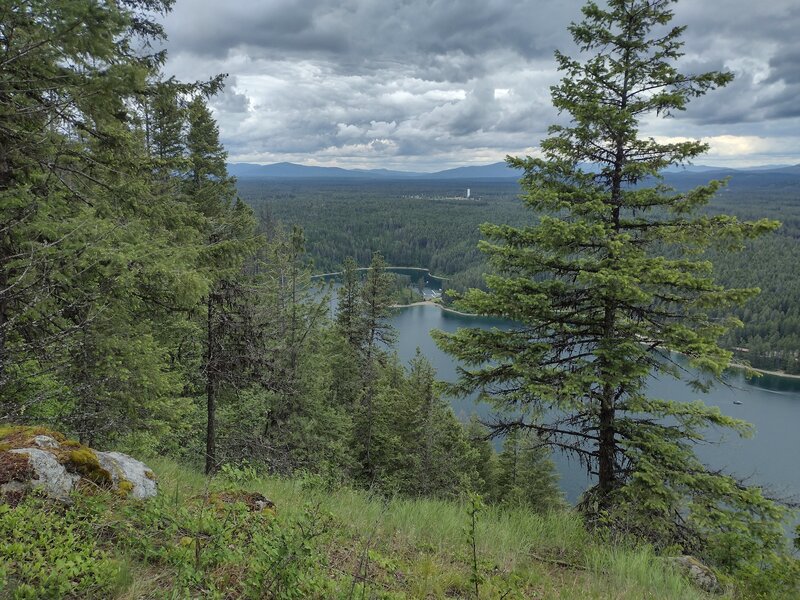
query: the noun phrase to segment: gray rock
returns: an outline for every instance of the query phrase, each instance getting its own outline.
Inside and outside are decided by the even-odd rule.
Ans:
[[[723,590],[715,574],[711,569],[696,558],[692,556],[684,555],[686,556],[672,557],[666,559],[672,564],[700,589],[709,593],[716,594],[721,594]]]
[[[21,482],[22,490],[27,485],[34,489],[40,489],[49,497],[61,500],[68,500],[70,492],[74,489],[80,478],[79,475],[69,473],[50,452],[36,448],[10,449],[11,453],[28,455],[30,463],[36,477],[28,482]]]
[[[96,454],[101,467],[111,474],[113,485],[118,488],[122,482],[128,481],[133,487],[130,491],[131,496],[138,499],[147,499],[157,495],[157,485],[154,473],[143,463],[125,454],[117,452],[98,452]]]
[[[275,506],[274,502],[266,498],[262,500],[256,500],[255,505],[258,511],[263,511],[267,509],[273,509]]]
[[[33,440],[36,446],[40,448],[51,449],[57,449],[61,447],[61,444],[57,440],[50,436],[44,435],[36,435]]]

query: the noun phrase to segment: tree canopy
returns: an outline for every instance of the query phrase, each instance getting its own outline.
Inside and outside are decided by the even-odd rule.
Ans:
[[[650,375],[688,377],[700,391],[721,376],[732,355],[718,346],[717,339],[738,321],[711,313],[742,302],[759,291],[753,288],[726,289],[714,281],[711,263],[698,255],[709,247],[737,250],[745,241],[775,229],[779,223],[765,219],[744,222],[732,216],[699,212],[725,183],[715,180],[684,193],[664,185],[660,173],[666,166],[690,162],[709,148],[700,141],[664,143],[642,133],[644,118],[667,117],[685,109],[688,101],[732,80],[729,73],[682,74],[674,64],[681,55],[683,27],[671,27],[671,0],[610,0],[606,9],[590,1],[583,9],[584,20],[569,27],[581,54],[578,59],[555,53],[563,78],[552,90],[553,105],[568,117],[568,124],[550,126],[550,136],[541,142],[542,158],[509,158],[508,163],[523,170],[524,204],[537,213],[529,226],[484,224],[480,230],[487,239],[480,244],[497,273],[486,276],[488,291],[470,290],[457,303],[463,311],[508,318],[520,324],[511,331],[467,329],[436,336],[440,346],[465,364],[454,393],[480,391],[500,410],[493,426],[496,434],[522,429],[533,430],[546,443],[579,456],[598,482],[584,497],[584,507],[599,515],[614,515],[663,543],[692,547],[724,531],[748,531],[754,522],[772,522],[782,511],[755,489],[747,489],[732,478],[709,470],[694,456],[693,447],[713,425],[748,433],[748,425],[700,402],[684,403],[648,396],[647,381]],[[685,373],[670,357],[671,351],[685,354],[694,370]],[[774,528],[758,551],[772,551]]]

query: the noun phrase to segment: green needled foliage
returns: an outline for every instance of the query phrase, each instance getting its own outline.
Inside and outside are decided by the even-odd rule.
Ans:
[[[160,80],[164,53],[141,54],[164,35],[155,18],[169,10],[172,1],[85,2],[59,0],[3,4],[0,8],[0,43],[4,57],[0,96],[0,420],[59,423],[86,441],[104,443],[134,434],[165,442],[169,434],[186,428],[193,408],[191,379],[200,368],[199,324],[192,314],[223,280],[237,275],[256,244],[252,211],[236,200],[234,183],[225,172],[225,153],[204,98],[220,88],[221,78],[192,85]]]
[[[144,280],[153,272],[165,270],[163,260],[184,254],[162,243],[168,238],[157,210],[151,210],[153,189],[146,173],[147,158],[133,105],[163,61],[163,54],[143,55],[138,51],[164,35],[152,17],[169,9],[170,1],[104,3],[59,0],[4,4],[0,8],[0,35],[3,57],[3,76],[0,85],[0,419],[69,421],[79,435],[91,428],[101,437],[112,428],[123,434],[134,424],[144,426],[158,413],[166,395],[176,393],[175,381],[159,370],[165,352],[154,344],[141,295]],[[195,281],[175,281],[175,295],[185,294]],[[143,411],[131,399],[140,395],[153,400]],[[170,272],[180,272],[183,265],[178,259]]]
[[[362,317],[362,302],[359,283],[359,274],[357,270],[357,264],[352,257],[347,257],[343,263],[341,279],[342,283],[338,293],[338,301],[336,319],[338,327],[353,349],[359,350],[364,336],[364,323]]]
[[[551,458],[549,449],[541,445],[535,437],[518,430],[513,430],[504,438],[503,449],[498,458],[498,471],[494,492],[494,499],[500,504],[510,506],[526,506],[533,511],[544,512],[563,507],[563,500],[558,485],[558,476]]]
[[[714,181],[683,194],[662,185],[659,174],[668,165],[687,163],[709,148],[700,141],[661,143],[640,133],[641,119],[683,111],[688,101],[732,80],[730,73],[681,74],[674,65],[681,52],[683,27],[670,27],[672,0],[610,0],[606,9],[590,1],[583,9],[584,21],[569,28],[582,53],[581,61],[556,53],[563,80],[552,88],[553,105],[569,117],[569,124],[552,126],[541,146],[543,158],[509,158],[508,163],[523,170],[524,203],[538,216],[532,225],[516,227],[487,224],[481,228],[487,239],[480,245],[499,274],[486,276],[489,291],[470,290],[457,302],[460,310],[512,319],[520,325],[510,331],[463,329],[454,334],[437,333],[438,344],[465,364],[453,392],[481,391],[502,413],[494,424],[495,434],[527,428],[551,445],[579,456],[598,483],[584,498],[584,506],[662,544],[679,543],[684,549],[712,554],[711,545],[721,535],[755,539],[745,552],[717,561],[777,560],[772,552],[781,548],[781,509],[755,489],[745,487],[732,478],[709,470],[694,456],[693,444],[703,441],[712,425],[747,434],[750,426],[700,402],[684,403],[649,397],[645,386],[650,375],[688,377],[702,390],[721,377],[731,356],[715,342],[736,320],[711,318],[710,311],[740,303],[757,293],[758,289],[725,289],[714,282],[712,264],[696,257],[709,246],[736,250],[744,241],[776,229],[777,221],[742,222],[732,216],[695,215],[725,182]],[[682,352],[699,375],[681,369],[669,353]]]

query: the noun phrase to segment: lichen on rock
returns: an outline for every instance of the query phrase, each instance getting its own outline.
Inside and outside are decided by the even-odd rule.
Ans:
[[[59,433],[51,431],[42,426],[0,426],[0,501],[15,504],[31,490],[36,489],[51,498],[67,502],[71,492],[79,485],[114,490],[123,496],[145,499],[157,495],[157,486],[154,473],[143,463],[127,455],[116,452],[98,452]]]
[[[667,559],[671,563],[699,588],[706,592],[714,594],[719,594],[723,592],[722,588],[716,575],[713,570],[693,556],[685,555],[686,556],[671,557]]]
[[[117,452],[96,452],[97,458],[101,467],[110,474],[113,486],[123,491],[128,489],[131,496],[138,499],[145,499],[157,495],[157,485],[154,473],[143,463],[127,455]]]
[[[38,448],[53,449],[57,449],[61,447],[61,444],[54,438],[48,435],[37,435],[33,437],[33,442]]]

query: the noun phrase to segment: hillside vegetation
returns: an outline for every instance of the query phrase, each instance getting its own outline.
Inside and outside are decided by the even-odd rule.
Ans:
[[[750,426],[707,405],[649,398],[643,384],[652,372],[681,379],[681,370],[662,359],[668,350],[682,352],[709,386],[732,359],[716,342],[734,322],[720,316],[756,294],[749,279],[737,290],[718,285],[702,252],[717,245],[722,266],[732,250],[760,243],[779,225],[756,210],[752,222],[716,213],[714,182],[679,194],[634,185],[704,152],[699,141],[663,145],[638,134],[639,115],[681,110],[689,99],[730,81],[727,73],[682,76],[671,63],[680,56],[682,27],[658,33],[672,19],[671,0],[609,0],[607,9],[588,2],[583,24],[570,27],[578,47],[598,52],[588,65],[556,54],[566,78],[552,90],[555,104],[575,119],[541,144],[546,158],[510,161],[526,173],[524,202],[536,217],[527,229],[516,200],[474,187],[472,204],[441,185],[435,199],[414,197],[398,207],[345,190],[332,203],[319,191],[301,209],[325,208],[324,218],[304,231],[240,200],[209,100],[222,89],[224,76],[186,83],[166,76],[162,18],[172,0],[33,0],[0,7],[3,75],[0,79],[0,456],[4,460],[0,508],[0,597],[21,598],[422,598],[700,598],[656,556],[691,555],[719,573],[735,599],[798,597],[800,566],[786,531],[793,513],[755,486],[702,465],[693,448],[721,429],[745,436]],[[513,320],[519,330],[463,329],[436,341],[460,362],[459,381],[444,387],[422,353],[403,365],[394,351],[396,333],[389,324],[396,289],[384,255],[459,275],[460,286],[479,280],[485,265],[475,246],[475,220],[488,221],[480,247],[497,273],[462,299],[464,311]],[[18,455],[19,427],[58,431],[65,447],[46,454],[49,466],[91,480],[65,504],[21,494],[37,466]],[[153,459],[162,492],[148,503],[120,497],[138,487],[101,467],[95,447]],[[565,509],[550,454],[553,448],[573,453],[593,481],[575,509]],[[491,422],[459,422],[445,397],[479,392],[498,411]],[[329,288],[316,288],[307,247],[342,274],[334,312]],[[792,340],[793,323],[776,317],[763,336]],[[368,213],[360,222],[336,213],[338,205]],[[785,277],[773,293],[794,292],[797,283]],[[776,316],[773,300],[753,314]],[[580,170],[587,159],[599,163],[594,173]],[[421,211],[409,225],[408,206]],[[318,233],[332,229],[328,247]],[[586,139],[603,149],[597,158]]]
[[[612,547],[607,540],[587,533],[579,516],[566,510],[538,515],[522,508],[485,508],[478,513],[474,536],[478,563],[472,561],[472,530],[468,502],[378,497],[345,487],[331,488],[315,475],[290,479],[260,476],[250,468],[229,468],[211,481],[197,471],[167,460],[149,461],[159,477],[160,497],[145,503],[129,501],[96,489],[76,496],[73,506],[52,505],[33,497],[16,507],[0,506],[0,598],[144,599],[149,598],[473,598],[477,575],[480,598],[604,599],[633,600],[687,600],[707,598],[648,548],[619,541]],[[274,508],[256,509],[253,501],[262,494],[275,503]]]

